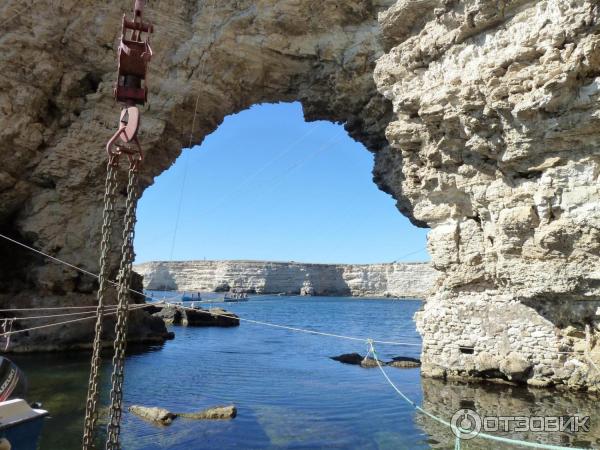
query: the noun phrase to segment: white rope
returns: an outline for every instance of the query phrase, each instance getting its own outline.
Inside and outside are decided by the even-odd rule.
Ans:
[[[172,260],[176,241],[176,238],[179,226],[183,200],[183,194],[187,177],[189,162],[189,153],[185,160],[184,169],[181,186],[175,223],[172,239],[169,259]],[[189,147],[191,150],[193,143],[193,138],[197,116],[199,103],[200,93],[197,94],[196,98],[192,123],[189,141]],[[211,15],[209,19],[209,25],[207,35],[207,40],[209,40],[212,30],[216,5],[216,0],[213,0],[211,11]],[[206,64],[206,59],[201,62],[199,78],[201,82],[204,75]]]
[[[2,238],[13,243],[45,257],[53,261],[71,268],[81,273],[88,275],[97,279],[99,279],[99,275],[55,257],[18,241],[0,233],[0,238]],[[131,288],[127,289],[133,293],[143,296],[145,298],[150,298],[144,293]],[[110,280],[107,281],[114,286],[118,286],[117,282]],[[76,308],[74,307],[63,307],[66,308]],[[48,307],[43,309],[49,309]],[[10,310],[14,311],[15,309]]]
[[[31,320],[46,319],[50,318],[65,317],[81,315],[89,314],[94,311],[80,311],[82,312],[56,314],[36,316],[29,316],[13,317],[10,319],[16,321]],[[112,305],[105,308],[105,310],[111,311],[116,309],[117,305]]]
[[[183,306],[177,306],[185,310],[195,311],[195,312],[213,315],[239,320],[245,322],[281,329],[285,329],[291,331],[330,337],[362,342],[368,342],[368,338],[363,338],[330,333],[317,331],[277,324],[234,316],[227,314],[220,313],[208,310],[199,310]],[[381,344],[393,345],[412,346],[420,347],[422,344],[403,342],[376,340],[372,341]]]
[[[37,326],[19,330],[12,331],[0,334],[0,336],[10,336],[16,334],[37,330],[42,329],[48,328],[56,326],[69,324],[96,318],[96,314],[90,316],[54,323]],[[143,304],[145,305],[141,305],[133,306],[129,308],[130,311],[142,309],[152,305]],[[117,314],[117,311],[103,314],[103,316],[108,316]]]
[[[427,411],[419,406],[402,392],[393,382],[389,377],[379,361],[373,343],[371,340],[370,347],[377,365],[387,382],[406,402],[413,406],[416,410],[441,424],[453,429],[457,429],[461,435],[463,433],[469,434],[469,430],[464,430],[454,426],[449,422]],[[500,442],[507,444],[523,446],[531,448],[557,450],[586,450],[581,448],[557,446],[549,444],[543,444],[519,440],[501,437],[484,433],[480,433],[475,437]],[[458,444],[455,448],[461,448]]]
[[[96,309],[96,306],[65,306],[63,307],[43,307],[21,308],[16,308],[0,309],[0,312],[29,311],[56,310],[75,309]]]
[[[366,342],[366,338],[347,336],[331,333],[327,333],[275,324],[242,318],[237,318],[241,321],[277,328],[287,329],[293,331],[339,338],[344,339]],[[0,237],[13,243],[45,257],[53,261],[71,268],[80,272],[98,279],[98,275],[60,259],[43,252],[0,233]],[[79,309],[96,308],[92,306],[67,306],[63,307],[16,308],[4,309],[0,309],[0,312],[24,311],[64,309]],[[379,340],[374,340],[377,344],[411,346],[420,347],[422,344]],[[568,351],[560,351],[549,349],[545,351],[557,354],[581,354],[580,352]],[[233,317],[226,314],[212,313],[210,311],[196,310],[188,307],[193,311],[233,318]],[[154,299],[139,291],[129,288],[129,291],[142,296],[147,299]],[[116,282],[109,280],[110,284],[117,286]],[[450,343],[450,345],[448,345],[457,348],[463,348]],[[163,303],[165,302],[159,302],[153,304]]]

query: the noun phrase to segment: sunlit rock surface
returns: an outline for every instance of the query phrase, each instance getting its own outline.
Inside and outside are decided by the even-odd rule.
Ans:
[[[349,133],[375,154],[374,181],[398,201],[397,207],[417,225],[430,227],[429,248],[434,266],[442,275],[417,322],[424,341],[423,372],[430,376],[495,377],[542,385],[558,384],[577,389],[597,386],[599,356],[597,303],[600,286],[599,240],[600,46],[597,2],[589,0],[446,0],[218,1],[214,12],[205,1],[153,1],[147,15],[156,25],[149,105],[144,109],[141,139],[147,152],[142,175],[144,186],[169,167],[190,140],[194,107],[198,104],[196,125],[190,142],[197,144],[227,116],[259,102],[302,101],[307,119],[327,119],[344,123]],[[123,2],[38,1],[33,9],[9,0],[0,6],[0,157],[0,231],[90,270],[97,271],[105,157],[102,147],[116,127],[118,108],[111,95]],[[0,248],[1,305],[92,304],[94,280],[3,243]],[[16,340],[88,341],[91,324],[54,332],[45,330]],[[113,268],[119,255],[113,252]]]
[[[598,193],[600,121],[599,97],[600,53],[598,3],[587,1],[477,1],[459,2],[399,2],[379,17],[391,48],[378,62],[375,77],[379,90],[393,103],[394,117],[385,132],[391,146],[378,153],[375,172],[394,195],[404,197],[410,205],[414,219],[431,227],[429,249],[435,269],[442,270],[441,289],[428,300],[424,311],[417,314],[418,329],[424,337],[423,372],[435,376],[483,376],[493,372],[499,377],[537,384],[566,384],[573,387],[596,386],[600,373],[589,360],[599,362],[597,301],[599,292],[600,206]],[[415,18],[417,3],[423,12]],[[577,351],[574,355],[557,353]]]
[[[189,291],[220,291],[225,286],[251,293],[263,294],[318,295],[394,297],[409,297],[424,298],[434,284],[439,274],[427,263],[402,263],[361,265],[307,264],[290,262],[240,261],[183,261],[179,262],[150,262],[137,265],[133,268],[144,277],[145,289]]]

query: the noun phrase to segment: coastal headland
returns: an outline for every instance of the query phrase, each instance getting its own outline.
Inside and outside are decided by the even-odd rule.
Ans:
[[[439,275],[429,263],[345,264],[316,264],[293,262],[252,261],[173,261],[169,262],[148,262],[134,266],[136,271],[143,276],[145,289],[154,290],[197,291],[224,292],[234,289],[250,293],[263,294],[378,297],[415,298],[425,298],[434,285]]]

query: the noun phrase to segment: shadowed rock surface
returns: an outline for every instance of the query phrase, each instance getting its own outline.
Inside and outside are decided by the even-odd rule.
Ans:
[[[344,354],[330,358],[330,359],[341,362],[345,364],[355,365],[359,365],[364,368],[373,368],[378,367],[377,361],[371,357],[365,357],[357,353],[351,353],[349,354]],[[395,357],[392,361],[386,362],[379,360],[379,363],[383,366],[389,366],[399,368],[412,368],[419,367],[421,364],[418,359],[407,357]]]
[[[161,308],[157,307],[158,311],[154,312],[152,316],[162,319],[166,324],[173,325],[193,326],[202,327],[228,327],[239,326],[240,322],[238,316],[230,312],[220,308],[212,308],[208,310],[199,308],[197,309],[185,308],[175,305],[168,305]]]

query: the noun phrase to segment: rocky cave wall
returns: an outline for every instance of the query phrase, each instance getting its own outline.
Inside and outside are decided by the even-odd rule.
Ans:
[[[375,76],[380,92],[393,103],[394,118],[385,131],[391,146],[377,154],[376,172],[393,193],[401,193],[411,202],[413,218],[430,226],[429,249],[435,267],[443,272],[442,289],[430,298],[423,311],[417,314],[417,326],[424,338],[423,373],[439,377],[473,376],[505,379],[540,386],[556,384],[596,389],[600,373],[598,298],[599,289],[600,209],[598,192],[600,55],[599,14],[597,2],[560,0],[522,1],[399,2],[382,16],[384,35],[401,40],[377,62]],[[409,21],[404,28],[397,26],[421,5],[419,25]],[[386,23],[396,24],[386,30]]]
[[[442,377],[465,376],[500,378],[540,385],[559,384],[576,388],[595,386],[599,373],[590,361],[598,361],[599,230],[600,208],[598,203],[600,51],[598,3],[588,0],[344,0],[218,1],[213,11],[210,2],[155,0],[149,5],[148,16],[156,25],[149,105],[144,109],[141,139],[148,154],[143,169],[144,186],[172,164],[190,138],[194,106],[198,98],[198,118],[191,142],[198,143],[228,115],[260,102],[301,100],[307,119],[326,119],[344,123],[349,133],[375,154],[374,181],[398,200],[398,208],[418,226],[430,226],[429,249],[434,267],[444,274],[416,321],[423,338],[423,374]],[[34,8],[14,17],[22,4],[13,0],[0,5],[0,155],[0,230],[52,254],[96,272],[105,158],[102,147],[115,128],[119,110],[111,97],[120,16],[130,1],[39,0]],[[94,281],[0,243],[0,299],[4,305],[92,303]],[[79,329],[82,340],[89,330]]]
[[[302,101],[307,119],[325,119],[344,123],[350,134],[375,151],[385,145],[384,130],[391,116],[391,104],[378,94],[372,77],[376,58],[384,53],[378,38],[377,14],[388,6],[391,1],[239,1],[156,0],[149,2],[145,17],[156,25],[152,41],[155,54],[149,74],[150,102],[143,108],[140,138],[146,154],[141,176],[144,187],[152,183],[153,178],[172,165],[184,146],[200,143],[227,116],[261,102]],[[106,158],[104,146],[117,127],[120,109],[111,96],[116,70],[116,52],[123,13],[131,8],[133,1],[38,0],[34,8],[24,8],[21,2],[11,1],[0,4],[0,156],[0,232],[92,272],[97,272]],[[94,304],[95,280],[0,240],[0,304],[6,307]],[[16,335],[11,341],[12,350],[45,349],[85,345],[91,341],[92,322]],[[156,324],[139,311],[139,327],[133,326],[131,336],[140,339],[156,339]],[[112,256],[113,278],[117,270],[118,244],[114,244]],[[123,214],[124,193],[122,189],[116,216]],[[116,224],[113,242],[118,243],[120,223]],[[191,135],[196,103],[197,118]]]

